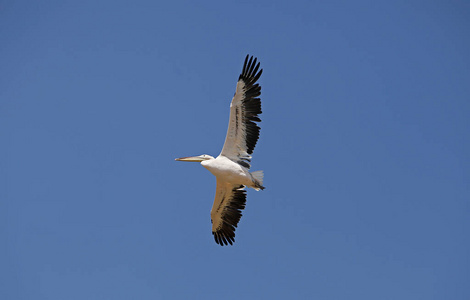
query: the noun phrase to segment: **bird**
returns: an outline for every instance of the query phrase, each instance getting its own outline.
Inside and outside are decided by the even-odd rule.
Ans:
[[[257,82],[262,73],[263,69],[259,69],[260,65],[256,57],[247,55],[244,61],[243,67],[236,86],[236,91],[230,105],[230,112],[229,123],[224,145],[221,152],[217,158],[206,154],[197,156],[176,158],[175,161],[198,162],[216,177],[216,189],[214,202],[211,211],[212,232],[215,242],[222,246],[235,243],[235,231],[241,217],[246,204],[246,192],[245,187],[250,187],[257,191],[264,190],[263,181],[264,175],[263,171],[250,172],[252,155],[253,151],[259,138],[260,128],[257,123],[262,121],[259,116],[262,112],[260,99],[261,87]]]

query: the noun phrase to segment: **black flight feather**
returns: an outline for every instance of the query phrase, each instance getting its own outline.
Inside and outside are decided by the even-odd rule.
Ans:
[[[233,188],[231,193],[229,196],[228,203],[221,213],[222,222],[222,226],[218,228],[215,232],[212,232],[216,243],[222,246],[230,244],[231,246],[235,240],[235,230],[239,222],[242,215],[242,211],[245,207],[246,203],[246,191],[242,190],[243,186],[238,186]]]
[[[262,113],[261,106],[261,102],[259,97],[261,94],[261,86],[255,82],[260,78],[263,70],[259,70],[260,64],[257,59],[252,56],[247,55],[245,59],[244,65],[241,73],[238,79],[245,83],[245,91],[244,98],[242,101],[243,117],[243,121],[245,125],[245,131],[246,135],[245,140],[247,152],[248,154],[252,154],[259,137],[260,127],[254,122],[262,122],[258,115]]]

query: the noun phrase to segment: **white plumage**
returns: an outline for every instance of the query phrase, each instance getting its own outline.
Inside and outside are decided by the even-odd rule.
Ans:
[[[262,73],[259,69],[260,63],[256,63],[257,59],[247,55],[242,72],[237,83],[236,91],[230,106],[230,113],[229,124],[223,149],[217,158],[205,154],[200,156],[177,158],[178,161],[192,161],[199,162],[217,178],[217,185],[214,203],[211,211],[212,231],[216,242],[221,245],[233,244],[235,237],[235,229],[242,215],[241,211],[245,208],[246,196],[245,185],[258,190],[263,189],[263,171],[249,172],[252,153],[259,137],[260,129],[256,123],[261,121],[258,116],[262,113],[260,100],[261,88],[257,82]]]

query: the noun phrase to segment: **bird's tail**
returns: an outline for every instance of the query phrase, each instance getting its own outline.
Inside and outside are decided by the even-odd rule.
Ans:
[[[258,171],[252,172],[251,175],[253,179],[254,185],[254,189],[258,191],[261,189],[262,190],[266,189],[265,188],[263,185],[264,172],[261,170]]]

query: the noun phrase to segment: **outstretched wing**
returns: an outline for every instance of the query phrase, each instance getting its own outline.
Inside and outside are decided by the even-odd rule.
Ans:
[[[244,63],[243,69],[236,86],[236,92],[232,100],[230,108],[230,114],[229,125],[224,145],[221,154],[242,165],[247,168],[250,168],[251,156],[259,137],[260,129],[256,122],[262,122],[258,116],[262,113],[260,100],[261,88],[257,81],[260,77],[262,73],[262,68],[258,71],[260,64],[257,60],[257,58],[247,56]]]
[[[218,180],[217,181],[216,193],[214,203],[211,211],[212,233],[217,244],[222,246],[235,243],[235,230],[242,215],[241,211],[245,208],[246,198],[246,192],[243,185],[235,185]]]

